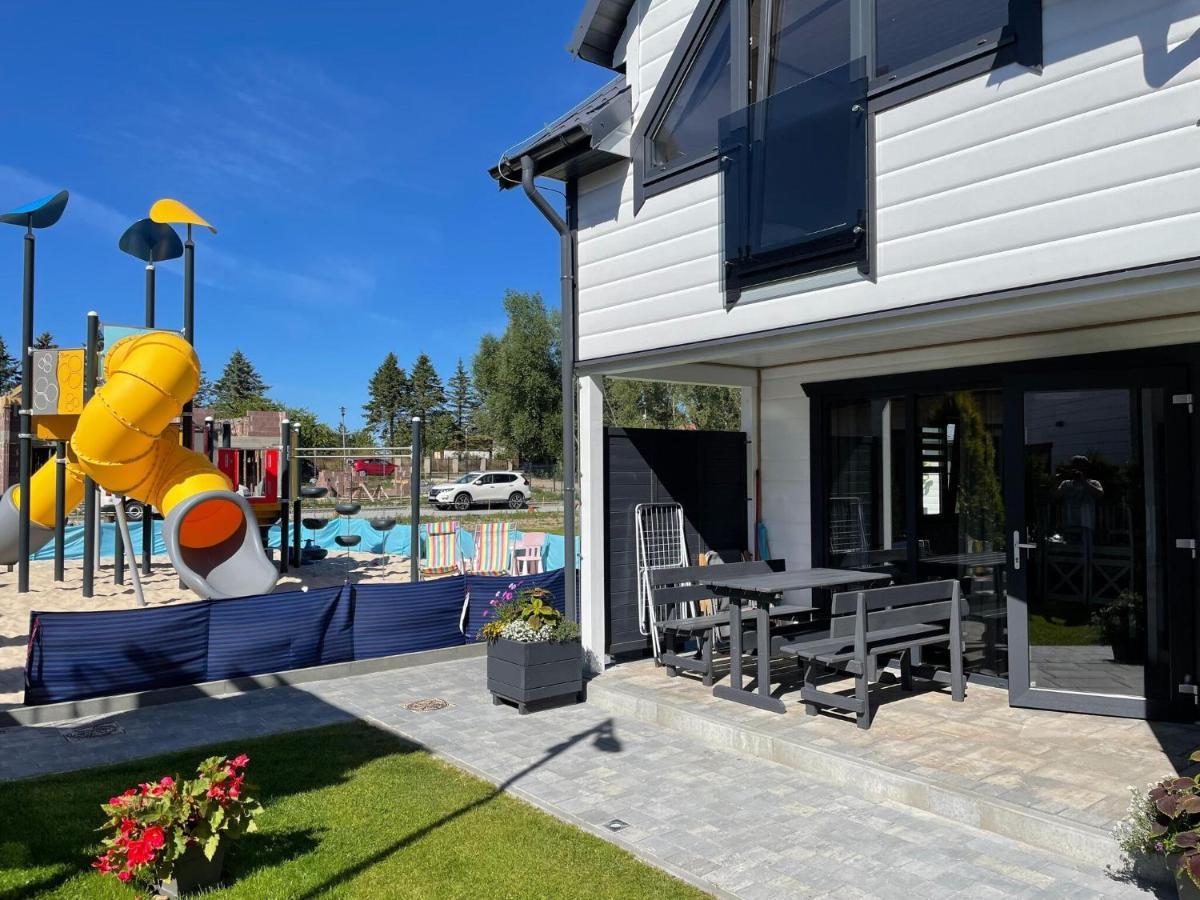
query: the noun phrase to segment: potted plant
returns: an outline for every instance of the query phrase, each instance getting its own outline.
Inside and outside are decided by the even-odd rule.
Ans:
[[[1135,873],[1152,880],[1173,880],[1179,897],[1189,900],[1200,900],[1200,775],[1192,777],[1173,776],[1151,785],[1145,793],[1134,790],[1129,813],[1117,829],[1117,838]],[[1190,756],[1192,762],[1200,762],[1200,750]]]
[[[579,700],[583,699],[582,671],[583,661],[579,627],[551,605],[551,594],[547,589],[535,587],[521,589],[518,583],[513,583],[504,591],[498,592],[485,616],[487,621],[480,633],[480,639],[488,642],[487,685],[496,705],[506,700],[517,704],[519,713],[526,714],[528,702],[551,699],[572,694]]]
[[[1144,661],[1144,631],[1142,627],[1142,619],[1144,612],[1144,600],[1141,594],[1133,591],[1124,591],[1092,615],[1092,624],[1099,630],[1102,643],[1112,646],[1114,661],[1121,663],[1139,663]]]
[[[123,881],[151,885],[156,892],[173,898],[217,884],[220,880],[229,843],[244,833],[256,830],[254,819],[262,806],[250,796],[243,771],[249,760],[243,753],[233,758],[213,757],[200,762],[195,779],[182,781],[167,775],[155,783],[144,783],[112,798],[101,806],[108,819],[100,830],[108,833],[102,841],[104,851],[91,863],[94,869]]]

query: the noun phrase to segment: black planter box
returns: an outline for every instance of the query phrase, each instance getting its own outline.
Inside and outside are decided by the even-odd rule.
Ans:
[[[177,860],[175,866],[174,879],[157,885],[157,891],[160,895],[176,900],[185,896],[214,886],[220,883],[223,872],[227,842],[224,838],[219,843],[212,860],[208,860],[199,844],[188,847]]]
[[[525,643],[502,639],[488,644],[487,673],[487,686],[496,704],[504,700],[516,703],[521,714],[526,713],[528,702],[551,699],[574,694],[579,701],[583,699],[582,673],[583,669],[582,647],[580,643]]]

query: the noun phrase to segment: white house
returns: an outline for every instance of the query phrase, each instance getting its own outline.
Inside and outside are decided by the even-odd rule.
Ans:
[[[584,558],[580,607],[587,645],[597,662],[612,650],[606,592],[606,453],[600,394],[604,375],[721,384],[741,387],[747,448],[747,546],[761,521],[773,554],[793,565],[883,569],[901,581],[958,577],[969,595],[972,677],[1006,685],[1013,705],[1158,718],[1195,718],[1200,620],[1196,615],[1197,419],[1194,398],[1200,379],[1200,0],[587,0],[569,50],[616,73],[607,87],[505,157],[493,172],[502,187],[520,186],[523,171],[565,181],[576,331]]]

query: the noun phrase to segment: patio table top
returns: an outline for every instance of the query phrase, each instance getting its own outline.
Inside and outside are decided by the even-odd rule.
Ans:
[[[838,587],[871,582],[889,580],[891,576],[885,573],[825,568],[808,568],[766,574],[726,578],[705,576],[706,587],[734,599],[762,599],[777,596],[787,591]]]

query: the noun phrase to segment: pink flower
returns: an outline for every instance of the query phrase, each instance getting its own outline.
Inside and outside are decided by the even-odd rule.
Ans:
[[[245,754],[240,754],[229,761],[234,766],[240,768],[246,766],[251,759]]]
[[[512,592],[504,592],[503,599],[510,602],[513,598]]]
[[[159,783],[161,787],[165,788],[169,788],[173,787],[174,783],[173,777],[166,776],[161,779]]]
[[[490,618],[491,612],[486,610],[483,614],[483,618],[485,619]]]
[[[143,837],[143,841],[150,849],[155,850],[160,848],[164,845],[165,839],[164,830],[159,826],[150,826],[145,831]]]

